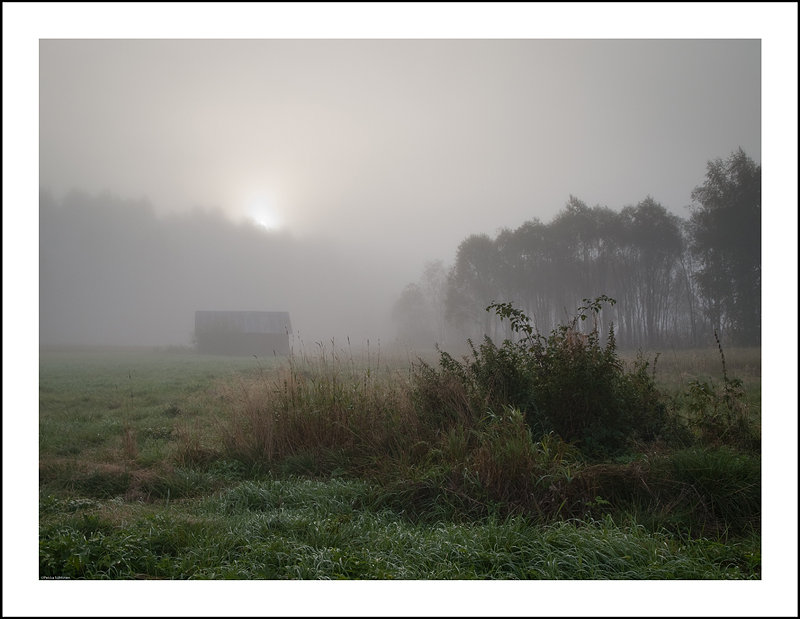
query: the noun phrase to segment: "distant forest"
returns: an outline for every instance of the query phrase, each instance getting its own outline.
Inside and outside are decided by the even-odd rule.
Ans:
[[[356,343],[373,332],[389,332],[392,295],[409,275],[400,276],[378,258],[366,262],[358,252],[330,241],[297,239],[284,232],[268,231],[253,222],[234,223],[219,209],[196,208],[183,213],[159,216],[149,200],[125,200],[104,192],[95,196],[74,190],[58,200],[42,189],[39,207],[39,332],[41,345],[189,345],[193,334],[195,310],[289,311],[295,335],[310,346],[313,341],[351,336]]]
[[[507,325],[485,310],[491,302],[510,302],[531,317],[540,333],[547,335],[557,324],[575,313],[583,300],[605,295],[616,300],[614,307],[606,306],[600,315],[604,334],[613,322],[617,345],[623,348],[668,346],[689,347],[704,345],[714,340],[714,330],[728,343],[745,346],[761,345],[761,169],[740,149],[728,158],[708,162],[705,182],[692,191],[689,220],[670,214],[660,203],[648,196],[636,205],[625,206],[620,212],[601,206],[590,207],[572,195],[564,208],[547,224],[535,218],[514,229],[502,229],[494,239],[486,234],[473,234],[459,244],[454,264],[447,270],[441,261],[427,262],[419,282],[407,285],[395,304],[392,315],[400,335],[414,345],[465,339],[481,340],[485,334],[496,340],[512,336]]]

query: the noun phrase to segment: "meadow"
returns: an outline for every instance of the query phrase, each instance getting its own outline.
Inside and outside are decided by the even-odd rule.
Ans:
[[[41,350],[39,364],[39,576],[97,579],[761,579],[760,349],[677,350],[646,356],[565,338],[540,351],[549,370],[516,371],[528,362],[515,348],[478,347],[470,362],[434,352],[420,356],[321,343],[286,360],[200,355],[190,349]],[[569,392],[570,380],[589,385],[595,396],[581,418],[578,396],[563,413],[545,396]],[[602,418],[605,435],[591,419]],[[630,411],[630,401],[647,405]]]

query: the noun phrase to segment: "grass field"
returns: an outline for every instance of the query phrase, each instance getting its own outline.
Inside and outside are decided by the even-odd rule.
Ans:
[[[414,370],[407,357],[393,360],[338,350],[287,360],[206,356],[187,351],[83,351],[41,352],[39,368],[39,479],[40,577],[108,579],[760,579],[761,569],[760,524],[760,456],[723,446],[642,444],[639,451],[608,461],[588,461],[555,437],[531,437],[512,415],[484,420],[466,433],[455,427],[432,434],[415,415],[409,392]],[[723,381],[716,351],[681,351],[661,356],[655,370],[660,384],[679,407],[692,380]],[[749,415],[759,418],[760,355],[756,350],[726,351],[728,373],[742,376]]]

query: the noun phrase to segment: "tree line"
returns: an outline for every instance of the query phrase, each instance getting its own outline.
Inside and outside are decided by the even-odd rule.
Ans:
[[[617,211],[604,206],[589,207],[573,195],[549,224],[534,218],[513,229],[501,229],[494,238],[486,234],[473,234],[460,242],[453,265],[447,270],[441,261],[427,262],[420,282],[407,285],[392,309],[399,334],[416,346],[470,338],[514,339],[507,325],[485,310],[491,302],[511,302],[532,318],[539,333],[547,333],[574,313],[584,299],[607,295],[618,302],[600,315],[600,331],[606,335],[612,322],[618,346],[629,348],[665,346],[688,347],[703,345],[713,340],[715,330],[730,343],[746,346],[761,345],[761,169],[741,148],[726,159],[709,160],[705,182],[693,190],[688,220],[672,214],[651,196]]]
[[[107,192],[95,195],[76,190],[58,199],[45,189],[40,191],[39,216],[39,337],[41,345],[188,345],[195,328],[195,310],[289,311],[297,343],[352,337],[354,343],[391,333],[391,296],[403,280],[389,260],[379,256],[365,262],[359,252],[332,240],[294,238],[287,232],[268,231],[251,221],[234,222],[220,209],[198,208],[161,216],[149,201],[124,199]]]

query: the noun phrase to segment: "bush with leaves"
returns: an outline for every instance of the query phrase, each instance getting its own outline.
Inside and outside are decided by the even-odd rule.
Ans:
[[[723,384],[720,390],[712,381],[707,382],[697,379],[689,382],[687,391],[689,420],[690,426],[704,443],[711,445],[726,445],[756,453],[760,452],[761,441],[760,430],[751,417],[741,379],[728,377],[724,354],[716,329],[714,333],[722,363]]]
[[[552,431],[568,442],[576,444],[585,455],[595,458],[623,453],[631,440],[649,441],[664,438],[679,430],[669,417],[664,400],[648,370],[649,362],[640,355],[630,372],[617,355],[613,324],[603,346],[596,318],[604,303],[615,304],[614,300],[603,295],[591,301],[586,299],[573,320],[554,329],[548,337],[539,334],[525,314],[510,303],[492,303],[487,309],[508,320],[513,331],[521,336],[515,343],[507,339],[499,347],[487,337],[477,350],[471,342],[472,355],[460,361],[441,351],[439,371],[423,364],[416,385],[422,416],[442,420],[443,403],[433,395],[441,391],[431,387],[447,382],[461,385],[472,418],[481,418],[485,411],[498,411],[509,405],[522,411],[529,427],[538,436]],[[578,321],[585,321],[591,312],[594,321],[592,330],[587,334],[579,333]],[[457,421],[452,414],[447,420]]]

